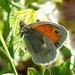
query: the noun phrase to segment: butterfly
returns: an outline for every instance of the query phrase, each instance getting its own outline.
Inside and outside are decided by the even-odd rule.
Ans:
[[[30,53],[32,56],[33,61],[38,64],[45,64],[43,65],[49,64],[54,61],[55,61],[58,55],[58,52],[64,41],[66,40],[68,33],[66,28],[58,24],[52,23],[53,22],[42,21],[34,22],[27,25],[21,20],[19,23],[20,27],[20,33],[21,37],[23,37],[26,47],[26,48]]]

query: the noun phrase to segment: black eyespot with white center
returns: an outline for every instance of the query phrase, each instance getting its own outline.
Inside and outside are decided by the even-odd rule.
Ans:
[[[59,32],[56,28],[55,33],[58,34],[59,34]]]

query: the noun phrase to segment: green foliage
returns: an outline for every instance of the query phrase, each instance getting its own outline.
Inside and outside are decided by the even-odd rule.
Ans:
[[[4,75],[16,75],[12,73],[7,73],[5,74],[1,74]]]
[[[3,8],[9,13],[11,10],[9,4],[4,0],[0,0],[0,4],[2,7]]]
[[[69,48],[64,45],[63,45],[61,49],[60,50],[61,54],[62,53],[64,61],[68,60],[71,56],[71,52],[70,52]]]
[[[28,75],[38,75],[37,71],[33,68],[28,68]]]
[[[65,62],[63,65],[53,67],[51,70],[52,75],[57,75],[55,74],[62,75],[72,75],[72,73],[69,67],[70,67],[70,61]]]
[[[35,11],[31,9],[27,9],[29,10],[25,10],[17,12],[16,15],[15,14],[12,20],[11,25],[12,30],[11,28],[12,33],[13,33],[10,37],[13,35],[13,37],[16,37],[14,38],[13,39],[14,48],[16,51],[16,48],[19,53],[20,57],[24,55],[25,51],[24,53],[24,47],[23,49],[24,45],[24,42],[19,40],[22,40],[20,36],[19,30],[20,32],[20,27],[19,23],[21,20],[26,23],[26,25],[35,21]]]
[[[50,75],[50,73],[48,69],[46,69],[44,73],[44,75]]]
[[[37,12],[39,8],[40,10],[40,4],[42,7],[42,4],[44,5],[43,6],[42,8],[46,7],[45,6],[43,3],[44,3],[45,3],[50,0],[26,0],[23,5],[19,2],[23,0],[0,0],[0,75],[16,75],[20,74],[37,75],[51,75],[49,74],[54,75],[73,75],[72,72],[73,71],[74,73],[75,71],[75,60],[74,58],[74,63],[71,63],[70,57],[71,59],[72,54],[69,48],[63,45],[61,49],[60,50],[61,54],[57,57],[59,57],[55,63],[56,64],[52,66],[52,65],[51,63],[52,68],[51,66],[50,70],[46,69],[42,66],[39,66],[33,62],[32,61],[30,54],[25,50],[25,45],[23,40],[21,39],[19,31],[20,29],[19,22],[22,20],[26,25],[33,22],[36,22],[36,18],[37,16],[41,17],[42,16],[35,13]],[[49,19],[49,14],[46,15],[44,14],[43,13],[46,9],[42,10],[40,14],[42,13],[45,16]],[[26,9],[24,8],[28,5],[25,5],[25,4],[29,4],[28,8]],[[73,65],[72,71],[71,71],[70,67],[70,65]],[[37,4],[37,6],[34,6],[34,2],[38,3]],[[54,2],[58,2],[58,0],[53,0]],[[10,15],[15,14],[13,17]],[[24,64],[20,64],[20,67],[19,64],[21,62]],[[14,67],[16,67],[17,65],[18,69]],[[62,1],[60,0],[61,2],[62,4]],[[51,12],[54,13],[54,11]],[[51,0],[49,1],[52,2]],[[49,9],[50,10],[53,8]],[[14,13],[17,12],[16,14]],[[53,19],[52,16],[51,18]],[[45,20],[44,17],[43,19]],[[18,56],[19,58],[16,57]],[[58,63],[60,62],[61,64]],[[33,68],[28,68],[31,67]],[[56,7],[55,9],[57,9]],[[2,35],[2,39],[1,37]],[[36,71],[35,69],[36,67]],[[54,4],[53,5],[54,7]],[[30,9],[31,8],[33,9]],[[33,10],[34,9],[36,10]],[[50,14],[51,16],[51,13]],[[1,60],[2,59],[4,60]]]

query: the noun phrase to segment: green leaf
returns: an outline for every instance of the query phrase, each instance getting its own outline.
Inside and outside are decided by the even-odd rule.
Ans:
[[[5,74],[1,74],[4,75],[16,75],[12,73],[7,73]]]
[[[23,39],[21,39],[19,31],[20,31],[20,27],[19,23],[21,20],[27,24],[37,21],[35,19],[35,11],[31,9],[27,9],[27,10],[20,11],[16,13],[16,14],[13,18],[11,22],[11,26],[12,30],[11,29],[13,37],[13,42],[14,46],[13,46],[15,51],[16,50],[21,54],[18,54],[22,56],[26,53],[24,52],[25,50],[25,46],[24,41],[21,40]],[[23,50],[23,51],[22,52],[22,50]]]
[[[53,0],[55,2],[60,3],[64,0]]]
[[[70,64],[73,65],[73,70],[75,73],[75,57],[74,60],[74,64]]]
[[[10,54],[12,58],[14,58],[14,54],[13,47],[13,35],[12,35],[7,39],[9,39],[7,43],[8,49]]]
[[[63,45],[60,50],[62,54],[65,61],[71,57],[71,53],[69,48],[64,45]]]
[[[28,75],[38,75],[37,71],[33,68],[28,68]]]
[[[9,62],[9,60],[8,56],[5,51],[4,51],[2,47],[0,47],[0,56],[4,59]]]
[[[70,69],[70,61],[68,59],[68,61],[64,63],[64,65],[60,67],[60,71],[61,75],[72,75],[72,73]]]
[[[47,68],[44,73],[44,75],[50,75],[50,72]]]
[[[3,8],[8,12],[10,12],[11,9],[10,8],[9,4],[5,2],[7,1],[3,0],[0,0],[0,4],[2,7]]]
[[[56,66],[51,69],[51,71],[52,75],[57,75],[55,74],[60,75],[72,75],[72,73],[70,69],[70,60],[66,61],[63,65],[59,66]]]

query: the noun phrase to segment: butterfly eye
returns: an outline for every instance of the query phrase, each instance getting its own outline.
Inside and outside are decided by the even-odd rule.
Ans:
[[[56,32],[54,33],[59,34],[59,31],[57,30],[54,31]]]

